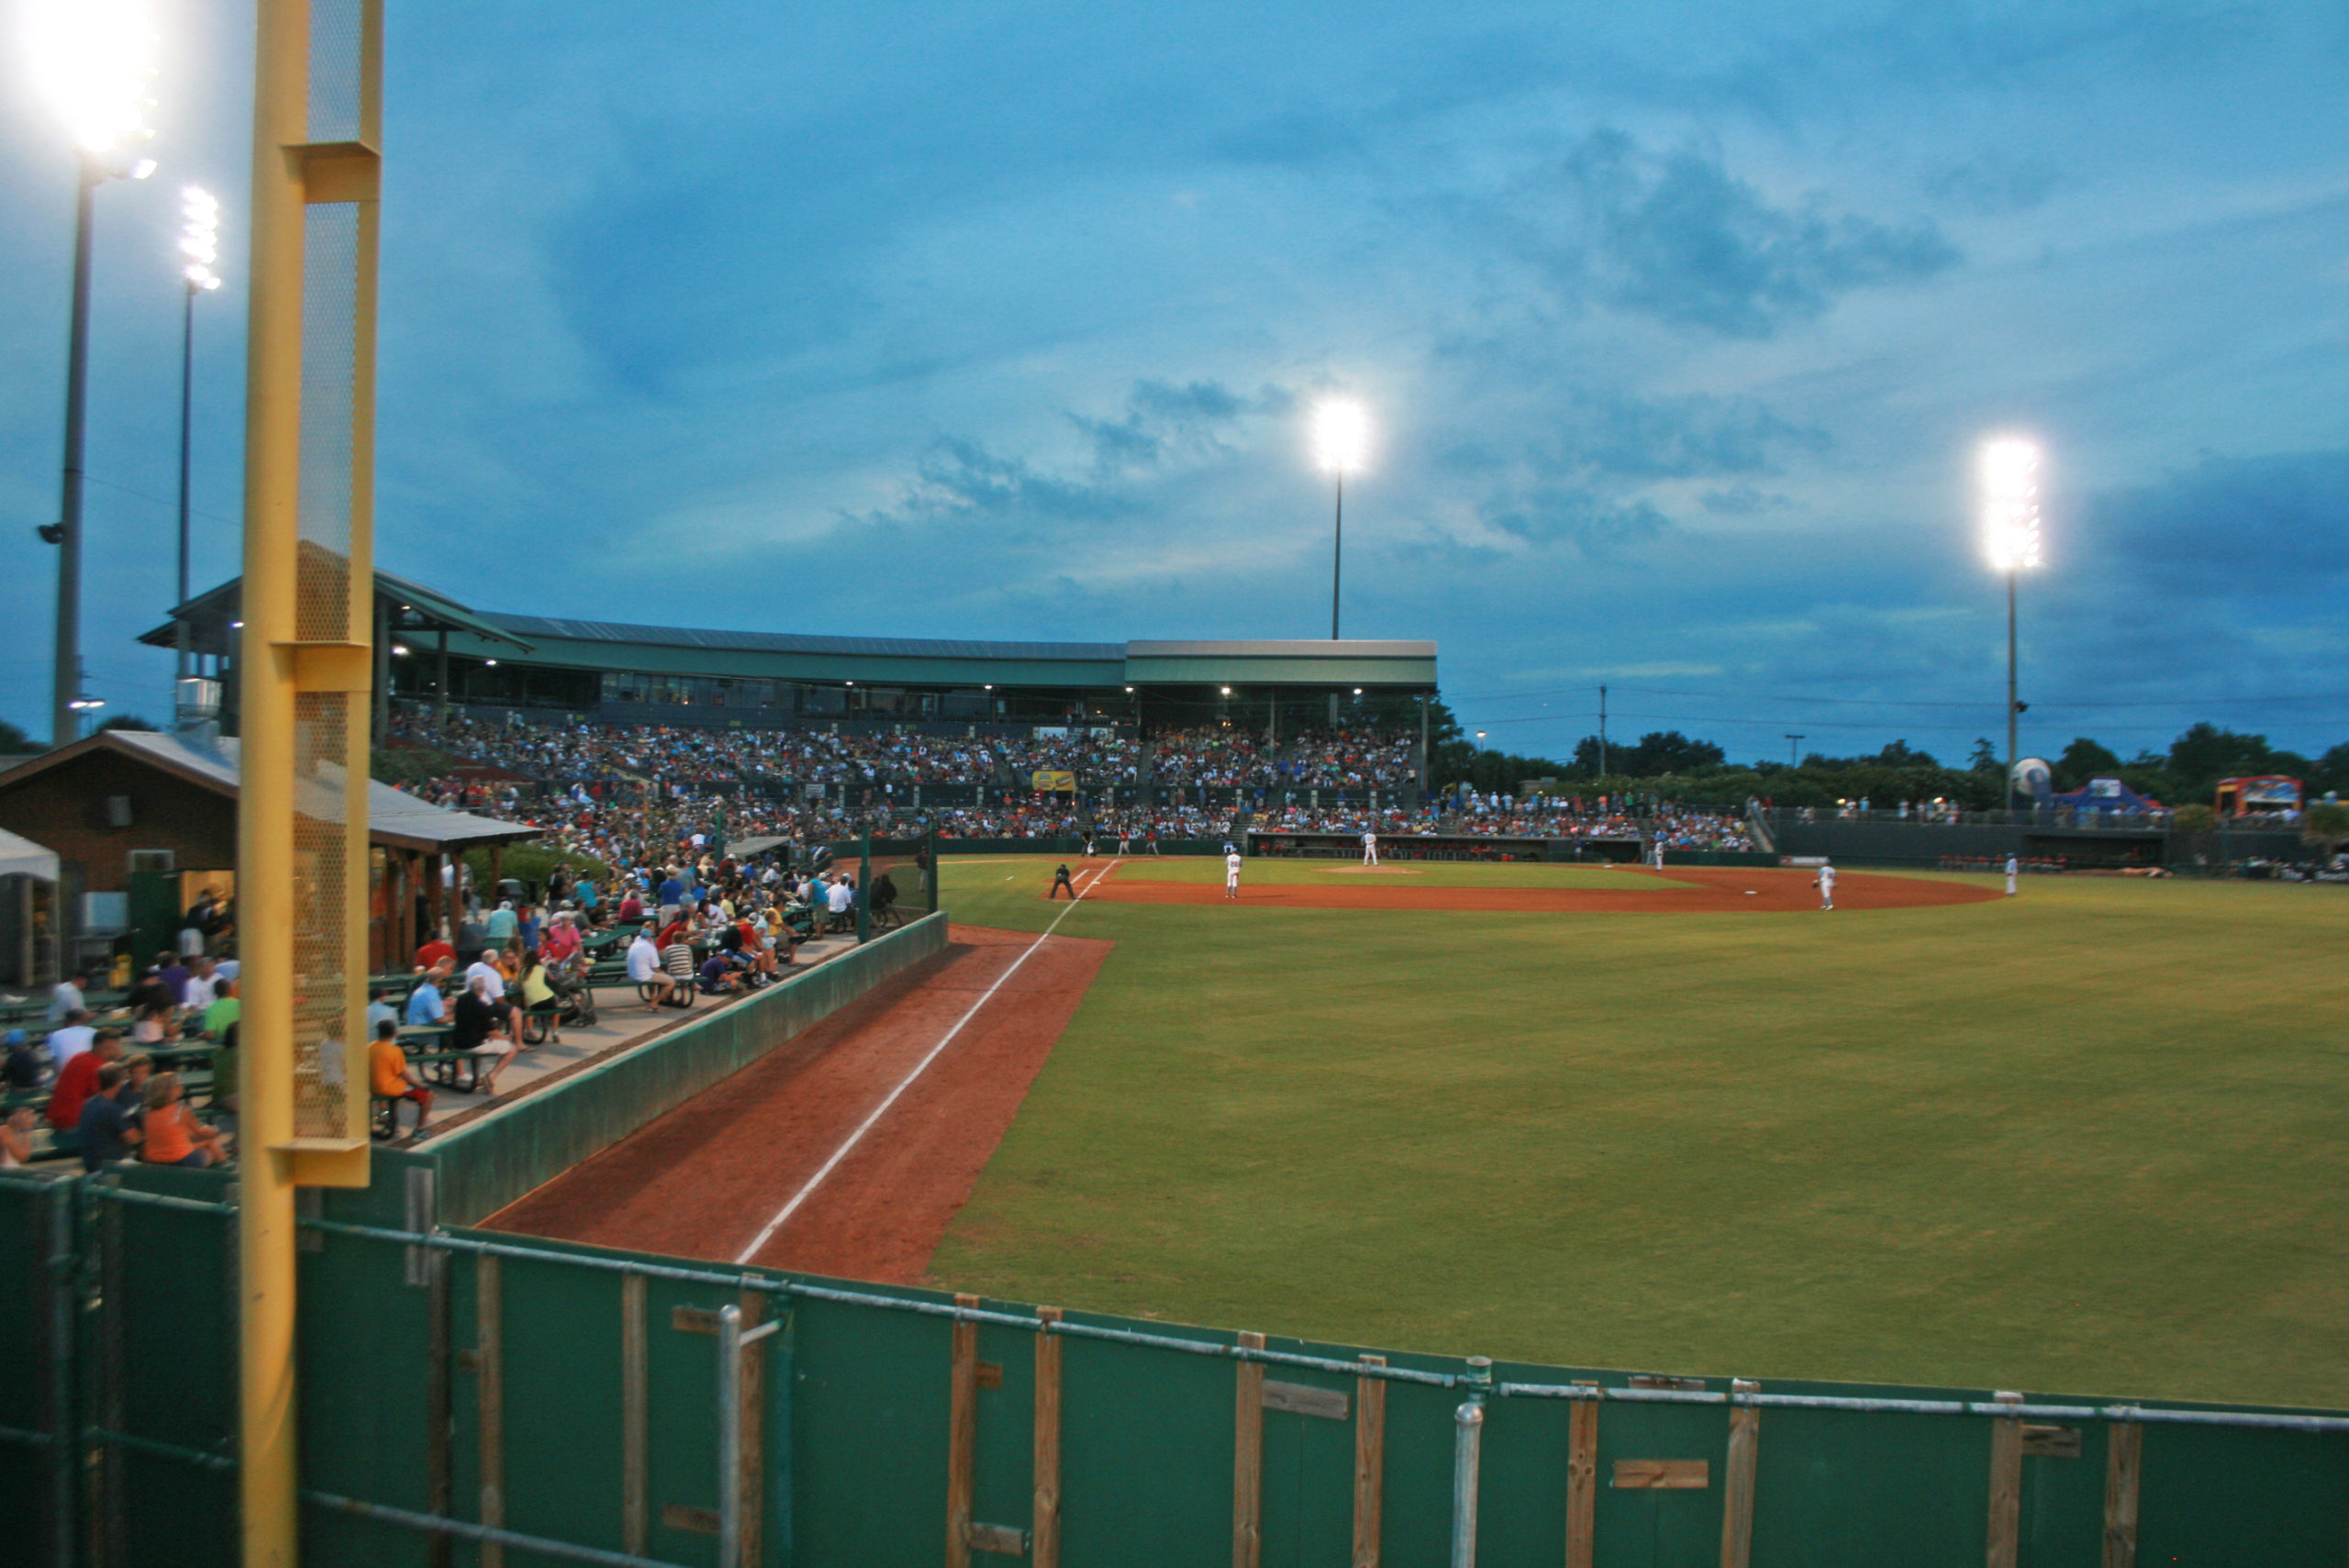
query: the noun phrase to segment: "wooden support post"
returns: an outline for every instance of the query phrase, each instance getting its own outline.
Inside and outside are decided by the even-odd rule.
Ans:
[[[2110,1426],[2102,1568],[2134,1568],[2136,1559],[2139,1496],[2142,1469],[2143,1426],[2135,1421],[2117,1421]]]
[[[976,1351],[977,1324],[958,1318],[952,1325],[950,1399],[949,1465],[947,1489],[947,1537],[945,1557],[946,1568],[969,1568],[974,1478]],[[975,1309],[981,1303],[976,1295],[957,1294],[954,1300],[958,1308]]]
[[[764,1369],[767,1359],[763,1344],[754,1340],[744,1349],[740,1376],[740,1469],[737,1477],[740,1541],[740,1562],[721,1568],[754,1568],[763,1562],[763,1413],[765,1406]],[[743,1290],[739,1296],[742,1329],[747,1332],[764,1324],[768,1300],[764,1291]]]
[[[1565,1568],[1592,1568],[1595,1545],[1595,1505],[1598,1477],[1598,1400],[1575,1400],[1571,1407],[1566,1494]],[[1596,1388],[1596,1384],[1581,1383],[1576,1385]]]
[[[1720,1561],[1722,1568],[1749,1568],[1758,1445],[1759,1408],[1732,1406],[1725,1465],[1723,1533]],[[1759,1383],[1733,1379],[1732,1394],[1758,1394]]]
[[[1259,1568],[1261,1550],[1262,1462],[1262,1414],[1264,1372],[1261,1362],[1241,1362],[1237,1368],[1234,1485],[1233,1498],[1233,1568]],[[1263,1350],[1265,1342],[1263,1333],[1244,1331],[1237,1335],[1238,1342],[1242,1348]]]
[[[623,1551],[634,1555],[646,1554],[649,1490],[649,1371],[646,1312],[647,1282],[643,1275],[629,1273],[622,1277],[621,1302],[622,1383],[622,1455],[621,1506]]]
[[[428,1355],[427,1426],[426,1446],[429,1512],[447,1518],[453,1500],[453,1463],[451,1426],[452,1395],[449,1278],[451,1254],[440,1249],[419,1249],[427,1273]],[[427,1551],[428,1568],[449,1568],[452,1556],[452,1538],[436,1534]]]
[[[1384,1431],[1386,1380],[1373,1376],[1362,1376],[1357,1379],[1353,1553],[1352,1568],[1380,1568],[1383,1527]],[[1384,1367],[1386,1363],[1385,1356],[1365,1354],[1359,1358],[1365,1365]]]
[[[502,1286],[500,1259],[494,1255],[480,1255],[476,1261],[476,1345],[480,1490],[480,1522],[501,1530],[506,1523],[504,1484],[502,1348]],[[480,1549],[481,1568],[503,1568],[503,1545],[485,1541]]]
[[[2005,1415],[1993,1420],[1989,1470],[1988,1520],[1986,1568],[2016,1568],[2019,1551],[2021,1500],[2021,1424],[2019,1415]],[[2019,1407],[2023,1396],[2019,1393],[2000,1391],[1993,1396],[2003,1405]]]
[[[1062,1340],[1040,1326],[1034,1350],[1033,1494],[1030,1568],[1059,1568],[1060,1523]],[[1060,1322],[1063,1315],[1060,1307],[1038,1307],[1040,1325]]]

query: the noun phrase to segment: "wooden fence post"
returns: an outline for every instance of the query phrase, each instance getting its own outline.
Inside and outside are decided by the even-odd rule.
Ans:
[[[1987,1568],[2016,1568],[2019,1551],[2021,1496],[2021,1421],[2018,1414],[2006,1414],[1994,1419],[1991,1435]],[[1993,1398],[2010,1407],[2021,1405],[2022,1394],[2000,1391]]]
[[[1261,1546],[1262,1465],[1262,1414],[1264,1374],[1263,1362],[1244,1361],[1237,1366],[1233,1524],[1233,1568],[1259,1568]],[[1263,1350],[1265,1341],[1263,1333],[1244,1331],[1236,1336],[1241,1348]]]
[[[2110,1424],[2102,1568],[2134,1568],[2136,1557],[2139,1496],[2142,1470],[2143,1426],[2131,1419]]]
[[[1567,1477],[1565,1568],[1592,1568],[1595,1546],[1595,1509],[1599,1403],[1594,1398],[1575,1400],[1571,1406]],[[1598,1385],[1584,1383],[1576,1385],[1595,1389]]]
[[[476,1262],[476,1342],[481,1523],[502,1529],[506,1523],[504,1485],[502,1345],[502,1284],[500,1260],[493,1254],[480,1255]],[[486,1541],[480,1547],[481,1568],[503,1568],[503,1545]]]
[[[763,1413],[765,1403],[765,1347],[753,1340],[743,1351],[739,1385],[740,1445],[738,1477],[721,1479],[721,1485],[737,1485],[740,1540],[739,1564],[725,1564],[722,1568],[752,1568],[763,1561],[763,1504],[764,1494]],[[746,1289],[739,1296],[742,1328],[746,1332],[765,1323],[768,1300],[765,1292]]]
[[[1353,1568],[1380,1568],[1383,1516],[1384,1429],[1386,1381],[1375,1376],[1362,1376],[1357,1379]],[[1387,1363],[1385,1356],[1366,1354],[1359,1358],[1366,1365],[1383,1367]]]
[[[1035,1345],[1033,1446],[1034,1502],[1031,1527],[1031,1568],[1058,1568],[1061,1452],[1062,1340],[1044,1326],[1063,1320],[1063,1309],[1048,1307],[1036,1310],[1040,1324]]]
[[[649,1388],[645,1276],[630,1273],[622,1277],[621,1306],[622,1373],[622,1459],[621,1500],[623,1550],[633,1555],[645,1554],[648,1525],[649,1464],[648,1453]]]
[[[1759,1408],[1749,1406],[1731,1406],[1724,1483],[1724,1507],[1721,1568],[1749,1568],[1758,1447]],[[1759,1383],[1732,1379],[1731,1394],[1758,1394]]]
[[[950,1443],[947,1505],[947,1538],[945,1558],[947,1568],[969,1568],[974,1473],[976,1341],[977,1324],[959,1318],[952,1325],[950,1406]],[[981,1304],[976,1295],[958,1294],[954,1298],[957,1308],[974,1309]]]

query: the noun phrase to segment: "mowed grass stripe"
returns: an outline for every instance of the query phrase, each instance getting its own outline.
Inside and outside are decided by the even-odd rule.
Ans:
[[[1061,929],[1119,942],[933,1265],[940,1280],[1007,1296],[1421,1349],[1753,1376],[1884,1379],[2320,1404],[2349,1403],[2349,1126],[2340,889],[2037,878],[2016,901],[1927,909],[1750,916],[1484,915],[1085,905]],[[962,880],[946,865],[957,918],[1041,929],[1050,864]]]

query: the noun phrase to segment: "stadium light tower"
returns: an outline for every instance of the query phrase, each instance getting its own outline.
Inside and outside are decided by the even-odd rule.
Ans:
[[[178,510],[178,605],[186,605],[191,590],[191,490],[193,304],[199,294],[217,289],[222,282],[213,268],[217,259],[218,202],[199,187],[188,186],[183,190],[183,228],[179,244],[184,281],[183,376],[182,380]],[[192,629],[184,617],[176,625],[176,678],[186,681],[192,674]]]
[[[2008,594],[2007,802],[2011,808],[2014,768],[2018,760],[2018,718],[2021,708],[2018,697],[2017,584],[2021,571],[2038,569],[2042,563],[2039,494],[2040,453],[2034,442],[2006,436],[1987,441],[1981,450],[1980,467],[1985,548],[1993,568],[2006,574]]]
[[[78,641],[88,333],[95,190],[109,177],[145,178],[154,171],[151,160],[130,158],[127,151],[152,135],[145,121],[157,41],[142,0],[34,0],[25,10],[24,58],[30,63],[40,91],[69,133],[79,160],[61,509],[58,522],[39,528],[40,538],[60,548],[52,696],[52,742],[61,746],[77,739],[83,703]]]
[[[1333,473],[1335,481],[1332,595],[1332,640],[1340,638],[1340,591],[1342,547],[1342,496],[1344,473],[1362,467],[1368,443],[1368,418],[1363,406],[1349,400],[1333,400],[1320,404],[1314,415],[1313,436],[1318,464]]]

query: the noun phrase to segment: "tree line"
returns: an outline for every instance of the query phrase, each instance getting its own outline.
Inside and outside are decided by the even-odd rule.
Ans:
[[[1585,736],[1564,760],[1475,747],[1445,705],[1437,701],[1431,710],[1430,774],[1438,785],[1464,783],[1482,793],[1517,794],[1520,786],[1553,779],[1564,794],[1648,793],[1697,803],[1734,804],[1754,795],[1783,806],[1824,806],[1865,798],[1875,808],[1940,798],[1971,810],[1999,809],[2004,804],[2004,759],[1990,738],[1979,738],[1963,762],[1947,762],[1898,740],[1874,752],[1839,757],[1814,751],[1795,762],[1780,760],[1731,762],[1722,746],[1673,730],[1651,731],[1630,744],[1610,739],[1603,750],[1598,735]],[[2190,726],[2162,751],[2142,750],[2126,759],[2090,737],[2076,737],[2049,762],[2058,793],[2075,792],[2095,777],[2117,777],[2137,793],[2173,806],[2210,804],[2218,780],[2277,773],[2302,779],[2311,799],[2349,791],[2349,742],[2335,746],[2316,758],[2272,746],[2264,735],[2230,730],[2206,721]]]

